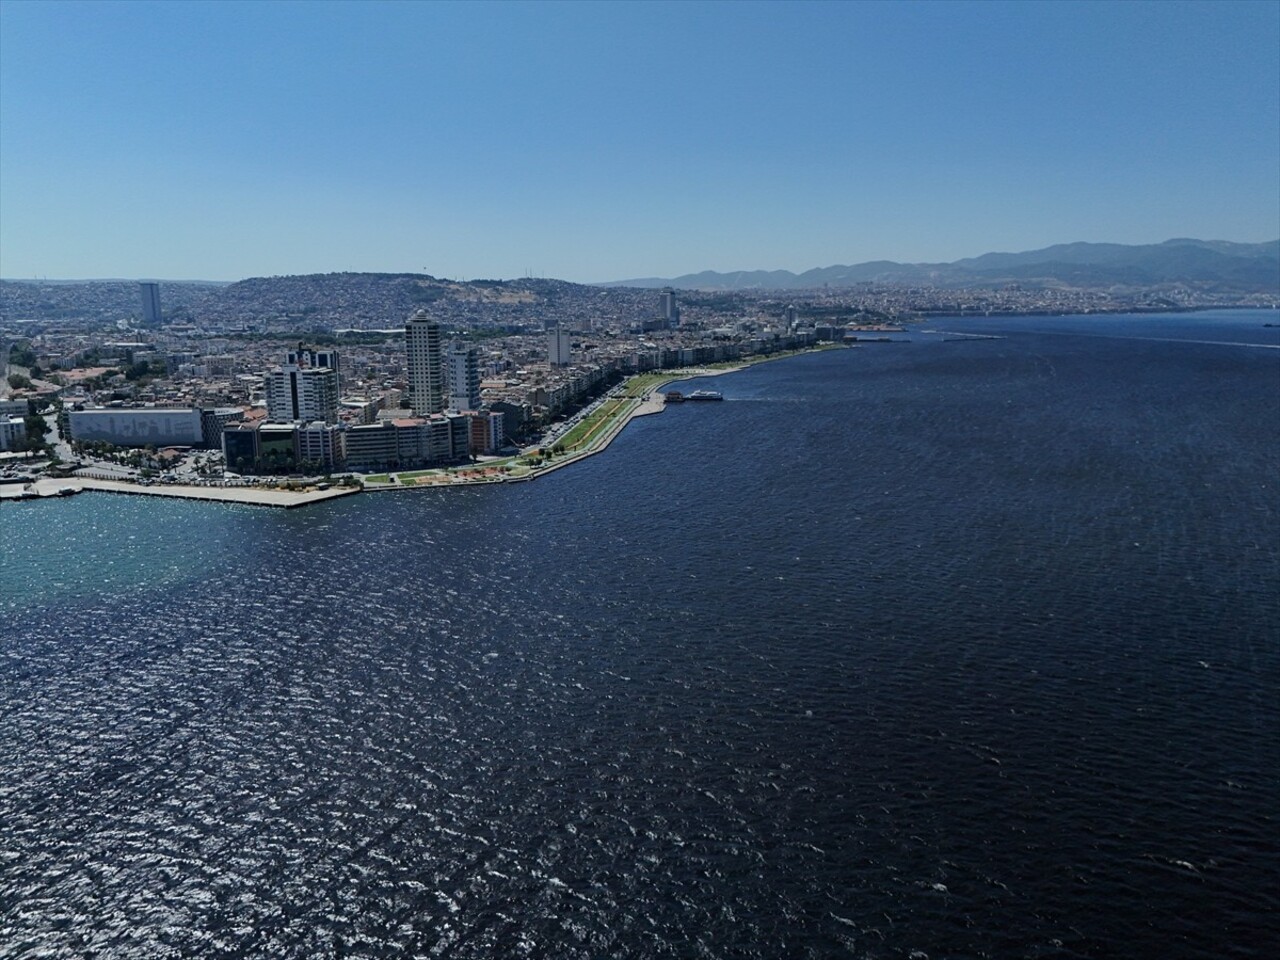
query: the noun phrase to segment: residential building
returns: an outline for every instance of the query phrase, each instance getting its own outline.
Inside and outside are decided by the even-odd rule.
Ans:
[[[454,342],[449,344],[446,353],[446,362],[449,398],[448,408],[455,411],[478,411],[481,406],[481,397],[479,363],[479,350],[475,345],[463,342]]]
[[[382,421],[375,424],[357,426],[346,430],[344,435],[346,462],[349,467],[363,469],[387,469],[399,466],[399,456],[395,423],[391,421]]]
[[[269,372],[264,380],[269,419],[274,422],[311,422],[317,420],[336,424],[339,399],[338,371],[332,367],[304,366],[297,362],[287,362],[282,366]],[[299,354],[291,353],[288,356],[300,359]]]
[[[346,431],[339,426],[318,421],[299,426],[296,431],[296,438],[298,463],[309,468],[318,467],[328,473],[341,468],[345,461],[345,451],[344,440]]]
[[[490,409],[494,414],[502,416],[503,422],[504,444],[522,435],[533,419],[533,412],[532,405],[527,402],[513,402],[501,399],[490,404]]]
[[[502,413],[474,413],[470,419],[470,449],[472,455],[494,453],[505,444],[505,419]]]
[[[294,365],[304,368],[324,368],[333,370],[338,377],[338,386],[341,391],[341,382],[340,357],[338,351],[331,349],[307,349],[300,343],[298,348],[287,352],[285,363],[289,365]]]
[[[358,426],[347,429],[344,436],[346,462],[349,467],[363,469],[399,469],[462,461],[470,454],[470,415],[436,415],[428,418],[412,417],[383,420],[375,424]]]
[[[26,441],[28,436],[24,417],[0,416],[0,451],[11,451],[15,450]]]
[[[446,388],[444,372],[442,334],[440,325],[423,310],[419,310],[406,324],[406,340],[408,383],[411,394],[411,409],[416,416],[425,416],[443,412],[446,405]]]
[[[553,366],[568,366],[571,362],[571,343],[572,339],[570,331],[557,327],[547,332],[549,363]]]

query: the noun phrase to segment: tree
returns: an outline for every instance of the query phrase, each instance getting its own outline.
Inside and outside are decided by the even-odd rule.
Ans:
[[[34,414],[29,414],[24,419],[24,424],[26,431],[26,450],[37,451],[45,448],[47,444],[44,438],[50,430],[44,417]]]
[[[36,355],[29,342],[24,344],[16,343],[10,348],[9,362],[11,365],[20,367],[31,368],[36,365]]]

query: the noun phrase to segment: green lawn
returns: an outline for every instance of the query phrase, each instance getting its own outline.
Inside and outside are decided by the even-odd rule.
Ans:
[[[643,396],[659,384],[677,378],[678,374],[669,370],[668,372],[640,374],[629,379],[625,387],[625,395],[634,398]]]
[[[556,446],[563,445],[567,452],[574,452],[576,448],[582,446],[601,429],[622,411],[627,401],[609,400],[575,427],[557,442]]]

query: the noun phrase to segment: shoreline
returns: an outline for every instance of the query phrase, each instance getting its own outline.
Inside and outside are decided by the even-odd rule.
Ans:
[[[850,349],[832,345],[755,358],[723,367],[694,367],[665,371],[636,397],[623,397],[628,407],[612,414],[611,422],[581,448],[528,469],[519,476],[502,475],[479,477],[450,474],[447,467],[434,474],[431,469],[399,471],[387,475],[391,478],[418,473],[407,482],[368,483],[353,487],[334,486],[329,489],[284,490],[253,487],[212,487],[172,484],[143,485],[134,483],[75,476],[64,478],[43,477],[24,485],[0,485],[0,502],[20,503],[90,492],[164,497],[286,509],[293,509],[364,492],[374,493],[529,482],[605,451],[634,418],[662,413],[666,402],[660,390],[672,383],[702,377],[712,377],[739,372],[753,366],[832,349]],[[517,455],[524,456],[541,447],[533,447]],[[485,469],[484,463],[470,469]]]
[[[421,483],[416,477],[407,482],[369,484],[366,480],[364,490],[375,493],[464,486],[480,486],[529,482],[603,452],[634,418],[663,413],[666,401],[658,391],[672,383],[702,377],[711,377],[735,373],[763,363],[784,360],[811,353],[824,352],[831,349],[851,349],[847,346],[823,346],[777,355],[769,355],[724,367],[696,367],[677,369],[648,385],[643,395],[631,398],[632,406],[627,410],[614,414],[613,422],[583,448],[563,455],[554,461],[529,468],[529,472],[518,476],[465,477],[446,473],[449,468],[440,468],[442,472]],[[410,470],[390,473],[388,477],[431,472],[429,468],[425,471]],[[475,469],[484,469],[479,464]]]

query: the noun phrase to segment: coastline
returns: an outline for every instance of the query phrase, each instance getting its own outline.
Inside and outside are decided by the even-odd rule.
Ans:
[[[521,463],[519,475],[500,473],[475,476],[475,472],[504,467],[520,459],[540,454],[541,447],[526,448],[518,456],[465,468],[434,468],[389,473],[387,483],[372,483],[365,478],[361,487],[334,486],[328,489],[285,490],[257,487],[215,487],[169,484],[148,485],[75,476],[64,478],[43,477],[25,485],[0,485],[0,502],[21,502],[91,492],[163,497],[292,509],[359,493],[529,482],[605,451],[634,418],[662,413],[666,403],[660,391],[671,383],[694,378],[718,376],[738,372],[759,364],[832,349],[850,349],[833,345],[762,356],[725,366],[682,368],[638,377],[654,377],[635,395],[618,398],[626,404],[613,412],[598,433],[584,439],[576,449],[534,465]],[[456,469],[464,469],[467,473],[452,473]]]
[[[780,355],[767,355],[722,367],[694,367],[665,371],[645,387],[643,394],[631,398],[628,407],[613,414],[606,428],[580,448],[534,466],[527,467],[527,472],[514,477],[502,474],[479,477],[449,473],[450,468],[389,472],[388,477],[409,477],[408,483],[403,480],[371,484],[366,479],[364,489],[367,493],[463,486],[473,486],[529,482],[604,451],[632,420],[638,417],[662,413],[665,408],[665,400],[659,391],[673,382],[702,377],[712,377],[738,372],[761,363],[783,360],[806,354],[833,349],[851,349],[851,347],[833,345],[788,352]],[[520,456],[527,456],[541,448],[533,447],[521,452]],[[471,470],[484,470],[487,465],[479,464]],[[513,457],[498,464],[511,463],[519,457]]]

